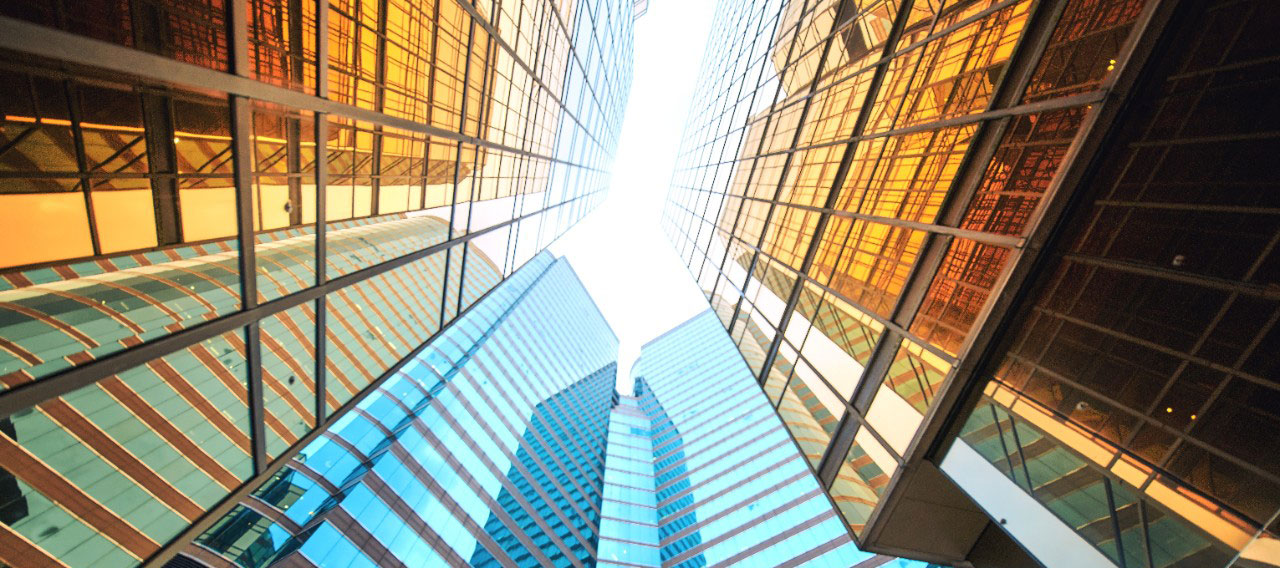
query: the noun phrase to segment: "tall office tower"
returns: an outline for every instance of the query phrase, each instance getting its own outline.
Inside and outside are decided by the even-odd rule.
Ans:
[[[633,4],[616,0],[475,2],[452,0],[15,0],[0,7],[0,268],[0,565],[158,566],[276,475],[323,431],[351,423],[358,403],[388,381],[404,361],[453,326],[461,314],[591,209],[602,197],[629,87]]]
[[[720,6],[663,221],[666,230],[858,541],[867,550],[976,566],[1280,566],[1280,397],[1277,188],[1276,74],[1278,10],[1266,1],[1070,0],[760,0]]]
[[[714,314],[707,310],[645,345],[634,369],[634,396],[623,396],[610,417],[599,566],[754,566],[758,567],[805,566],[924,566],[860,551],[850,539],[831,504],[812,475]]]
[[[540,253],[433,342],[415,354],[371,394],[184,550],[170,566],[252,567],[267,566],[591,566],[594,562],[601,518],[606,432],[613,396],[618,342],[566,261]]]

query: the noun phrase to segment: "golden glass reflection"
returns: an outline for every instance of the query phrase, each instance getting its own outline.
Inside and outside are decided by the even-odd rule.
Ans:
[[[800,447],[801,451],[813,467],[817,467],[845,411],[844,403],[804,362],[798,361],[794,368],[794,372],[783,393],[778,408],[779,414]]]
[[[837,508],[856,534],[860,535],[897,467],[896,459],[872,436],[864,425],[859,430],[829,490],[830,495]]]
[[[954,239],[927,292],[924,300],[910,328],[918,337],[954,355],[958,355],[971,330],[1002,274],[1010,253],[1009,249],[965,239]]]
[[[885,380],[886,384],[918,411],[922,414],[926,412],[930,403],[936,395],[938,388],[951,372],[951,364],[936,354],[910,340],[903,340],[894,357]]]

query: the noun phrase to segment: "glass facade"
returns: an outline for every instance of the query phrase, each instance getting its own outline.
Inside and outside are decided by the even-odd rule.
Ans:
[[[634,367],[635,396],[622,396],[610,419],[599,566],[660,566],[683,567],[720,566],[921,566],[925,565],[859,551],[752,378],[751,373],[713,313],[708,311],[680,325],[646,345]]]
[[[357,406],[397,383],[427,343],[464,353],[471,345],[443,346],[441,336],[518,268],[545,264],[531,259],[603,200],[630,83],[633,3],[609,0],[483,2],[383,0],[20,0],[0,4],[0,72],[7,86],[0,95],[0,509],[0,564],[90,566],[162,563],[241,502],[240,496],[293,476],[280,469],[310,449],[344,458],[323,442],[353,427],[380,433]],[[545,535],[569,554],[593,540],[588,527],[569,524],[572,544],[550,524]],[[593,385],[602,363],[573,377]],[[567,489],[550,500],[590,499]],[[266,558],[257,544],[245,558]]]
[[[1260,166],[1274,150],[1273,72],[1275,11],[1265,2],[1176,3],[1157,0],[760,0],[719,5],[663,217],[665,231],[860,544],[868,548],[936,558],[928,540],[888,542],[897,510],[919,493],[921,470],[939,471],[1036,560],[1049,566],[1225,566],[1238,559],[1279,566],[1280,477],[1274,432],[1278,423],[1274,320],[1280,313],[1269,268],[1275,264],[1274,168]],[[969,546],[950,557],[965,561]]]
[[[1169,47],[1153,56],[1151,80],[1137,95],[1145,108],[1119,120],[1119,133],[1093,176],[1082,183],[1081,205],[1064,223],[1064,231],[1035,280],[1035,292],[1012,317],[1008,332],[980,378],[981,398],[960,429],[960,440],[943,461],[943,470],[973,471],[962,465],[978,456],[1116,563],[1128,567],[1280,566],[1280,370],[1279,296],[1263,290],[1280,279],[1275,189],[1280,181],[1274,169],[1253,158],[1280,150],[1280,139],[1270,134],[1278,122],[1273,92],[1278,84],[1263,61],[1278,52],[1271,24],[1253,20],[1264,14],[1276,23],[1273,6],[1263,2],[1205,2],[1185,7],[1168,27]]]
[[[601,521],[606,433],[613,397],[617,341],[567,262],[542,253],[512,276],[364,400],[183,551],[183,556],[214,566],[507,566],[594,566]]]

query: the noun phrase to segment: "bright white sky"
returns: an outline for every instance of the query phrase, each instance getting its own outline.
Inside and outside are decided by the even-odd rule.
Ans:
[[[625,395],[632,391],[630,368],[642,344],[709,307],[659,226],[660,217],[715,6],[714,0],[650,0],[648,12],[636,21],[634,37],[634,73],[627,111],[615,160],[611,192],[604,203],[550,247],[551,251],[568,259],[619,338],[620,347],[617,389]]]

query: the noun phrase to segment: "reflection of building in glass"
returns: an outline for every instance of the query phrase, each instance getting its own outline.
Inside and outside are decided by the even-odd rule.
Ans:
[[[212,566],[321,565],[407,566],[434,565],[509,566],[513,565],[580,566],[593,564],[600,532],[606,431],[613,401],[617,341],[567,263],[543,253],[505,282],[347,415],[293,458],[286,466],[184,550],[183,555]]]
[[[1274,153],[1274,16],[1267,2],[1169,2],[1157,0],[951,1],[763,0],[721,8],[666,210],[666,230],[859,542],[865,549],[951,563],[1150,566],[1280,565],[1280,452],[1275,320],[1280,317],[1275,284],[1277,178],[1264,157]]]
[[[622,396],[610,418],[599,566],[842,566],[878,566],[893,560],[858,550],[767,402],[750,379],[751,375],[712,311],[708,311],[682,324],[647,344],[634,368],[635,396]],[[904,567],[919,563],[898,561]]]
[[[0,73],[8,85],[0,95],[0,468],[0,564],[161,565],[256,491],[265,491],[297,455],[349,421],[422,347],[455,327],[470,308],[595,206],[602,199],[630,82],[631,2],[526,0],[485,4],[450,0],[221,1],[131,0],[19,1],[0,4]]]

